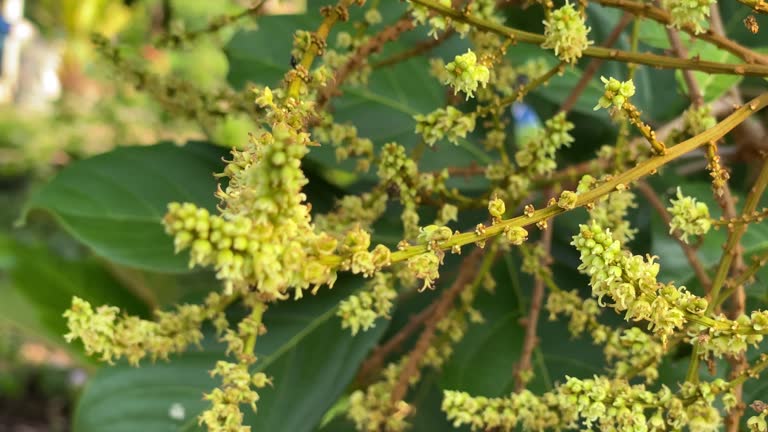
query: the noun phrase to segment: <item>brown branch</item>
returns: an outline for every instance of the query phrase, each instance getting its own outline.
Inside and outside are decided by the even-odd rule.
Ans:
[[[377,62],[372,65],[374,69],[383,67],[387,67],[409,59],[409,58],[423,54],[430,51],[449,39],[455,34],[455,30],[451,29],[442,34],[436,39],[434,38],[430,38],[417,44],[412,48]]]
[[[748,63],[768,64],[768,56],[756,52],[726,37],[722,33],[718,33],[712,29],[708,30],[703,33],[697,34],[695,28],[690,25],[686,25],[681,29],[692,36],[709,42],[716,46],[732,53]],[[604,6],[616,7],[635,14],[649,18],[666,26],[671,24],[671,16],[666,10],[659,8],[647,3],[638,2],[627,0],[597,0],[598,3]]]
[[[606,59],[627,63],[642,64],[664,69],[690,69],[704,72],[764,77],[768,74],[768,66],[764,64],[755,64],[751,63],[743,64],[724,63],[701,60],[697,58],[685,59],[649,53],[635,53],[611,48],[597,47],[587,47],[582,52],[582,56]],[[492,32],[511,39],[515,42],[519,42],[540,45],[547,39],[543,34],[533,33],[513,28],[468,14],[463,11],[449,8],[434,0],[410,0],[414,3],[425,6],[457,21],[469,24],[477,29]]]
[[[414,28],[413,19],[409,16],[404,16],[393,24],[383,29],[362,45],[358,47],[348,61],[336,71],[333,81],[319,91],[316,101],[317,110],[321,110],[329,101],[333,97],[341,94],[339,87],[344,83],[351,73],[360,68],[366,64],[370,55],[374,53],[379,52],[386,43],[398,39],[401,34]]]
[[[680,246],[688,261],[701,284],[704,289],[704,292],[708,294],[711,286],[711,280],[704,267],[697,255],[695,250],[689,245],[680,239],[680,237],[675,235],[673,237]],[[662,202],[659,198],[656,193],[648,183],[644,181],[639,181],[636,186],[661,217],[664,223],[668,226],[672,218]]]
[[[439,299],[415,315],[411,316],[407,324],[385,343],[376,347],[362,364],[357,374],[355,382],[359,384],[367,383],[383,366],[388,356],[394,352],[432,315],[439,300]]]
[[[604,62],[605,59],[593,58],[587,66],[578,82],[569,95],[560,107],[560,112],[569,112],[576,103],[580,96],[586,88],[594,75]],[[616,42],[627,25],[631,22],[634,17],[628,13],[624,13],[620,20],[606,39],[602,46],[606,48],[612,47]]]
[[[524,389],[526,382],[522,377],[523,373],[531,369],[531,359],[534,351],[539,341],[537,334],[537,328],[544,295],[545,279],[542,274],[537,274],[535,278],[529,313],[525,321],[526,328],[520,360],[514,372],[515,380],[515,392],[519,392]],[[545,252],[545,261],[552,261],[549,257],[551,249],[553,233],[552,220],[550,220],[547,227],[544,231],[540,241],[541,245]],[[542,271],[548,271],[549,262],[541,262],[543,267]]]
[[[683,70],[682,73],[688,89],[689,97],[694,107],[700,107],[704,104],[702,93],[692,71],[688,70]],[[670,26],[665,26],[665,28],[673,53],[681,58],[688,58],[688,53],[686,49],[683,45],[681,39],[677,30]],[[659,0],[656,0],[657,6],[659,5]]]
[[[408,355],[407,360],[392,391],[391,400],[393,404],[403,400],[408,390],[410,379],[418,372],[420,364],[431,344],[435,335],[438,323],[452,308],[455,300],[471,281],[477,269],[477,263],[485,250],[477,248],[463,260],[460,271],[452,285],[442,294],[435,304],[434,311],[430,316],[424,330]]]

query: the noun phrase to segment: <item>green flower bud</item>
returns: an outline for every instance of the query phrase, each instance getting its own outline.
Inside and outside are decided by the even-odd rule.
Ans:
[[[504,201],[498,198],[493,198],[495,199],[490,200],[488,206],[488,210],[494,221],[497,221],[503,218],[506,209]]]
[[[559,198],[558,203],[558,207],[563,209],[568,210],[575,208],[578,197],[576,193],[572,191],[566,191],[568,190],[562,192]]]
[[[504,233],[505,237],[511,244],[516,245],[520,245],[527,240],[528,236],[528,232],[524,227],[514,226],[505,228]]]
[[[673,217],[670,223],[670,235],[676,231],[680,231],[680,237],[684,242],[688,243],[688,236],[700,236],[706,234],[711,227],[711,221],[707,205],[691,197],[683,196],[680,188],[678,186],[677,193],[677,199],[671,199],[672,207],[667,209]]]

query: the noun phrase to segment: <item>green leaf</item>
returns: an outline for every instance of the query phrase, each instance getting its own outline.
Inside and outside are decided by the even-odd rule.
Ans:
[[[338,302],[350,293],[358,278],[339,281],[333,290],[295,302],[290,301],[271,306],[265,315],[266,334],[258,338],[257,349],[259,359],[255,369],[263,370],[274,379],[274,386],[259,390],[260,398],[257,415],[247,415],[247,422],[254,432],[297,432],[313,430],[324,414],[343,392],[356,373],[357,367],[387,328],[382,321],[370,331],[353,336],[341,328],[339,319],[334,315]],[[209,340],[203,353],[195,350],[173,358],[167,363],[146,364],[136,369],[123,364],[112,367],[106,366],[88,384],[78,404],[74,421],[74,432],[188,431],[198,430],[197,417],[208,405],[200,398],[220,383],[207,375],[217,360],[225,359],[224,347]],[[168,414],[174,403],[184,407],[185,418],[177,421]]]
[[[670,47],[669,39],[664,25],[661,24],[656,21],[648,19],[642,19],[639,32],[639,38],[640,42],[652,47],[660,49],[669,49]]]
[[[115,151],[77,162],[67,167],[33,196],[26,206],[25,214],[36,209],[47,211],[70,233],[100,256],[127,266],[162,272],[189,272],[187,254],[174,255],[172,238],[165,234],[161,222],[169,201],[188,201],[214,211],[216,183],[212,174],[223,169],[224,150],[197,141],[182,146],[165,143],[147,147],[120,148]]]
[[[445,365],[440,383],[443,389],[467,391],[471,394],[493,397],[506,396],[513,390],[515,365],[519,361],[524,338],[524,329],[518,320],[528,315],[528,306],[533,280],[519,273],[520,262],[507,254],[494,270],[494,277],[498,284],[495,294],[481,294],[476,301],[476,306],[487,320],[482,324],[471,324],[465,337],[455,348],[454,353]],[[548,321],[546,310],[541,310],[537,332],[540,341],[531,358],[534,378],[528,387],[538,394],[552,388],[553,382],[562,381],[566,375],[585,378],[604,371],[605,362],[600,348],[588,342],[584,338],[574,339],[567,330],[567,320]],[[586,280],[576,275],[571,266],[556,262],[554,272],[560,286],[569,289],[577,288],[573,281]],[[589,293],[581,293],[586,297]]]
[[[712,74],[706,72],[692,71],[694,78],[698,84],[705,102],[708,103],[718,99],[731,89],[736,86],[743,80],[743,76],[737,75]],[[713,45],[700,40],[697,40],[688,47],[689,56],[694,57],[698,56],[703,60],[725,63],[733,63],[737,64],[743,62],[740,58],[729,52],[721,49]],[[682,71],[676,71],[676,78],[680,86],[685,86]]]
[[[72,297],[77,296],[96,304],[107,304],[116,305],[133,314],[148,316],[148,307],[111,275],[95,259],[64,259],[39,246],[27,246],[0,235],[0,254],[4,263],[0,268],[9,276],[0,286],[0,316],[77,355],[80,352],[64,341],[63,336],[67,331],[66,322],[62,314],[71,304]]]
[[[483,291],[479,293],[474,305],[482,314],[485,319],[484,323],[470,324],[466,335],[456,346],[452,355],[443,368],[440,384],[443,389],[468,391],[472,395],[502,396],[512,381],[513,364],[520,356],[525,330],[519,324],[521,313],[515,291],[511,289],[501,289],[512,286],[504,282],[509,280],[505,262],[496,266],[497,280],[500,285],[493,294]]]

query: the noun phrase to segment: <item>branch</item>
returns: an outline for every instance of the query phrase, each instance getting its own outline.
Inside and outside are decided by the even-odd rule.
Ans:
[[[439,297],[435,302],[415,315],[411,316],[407,324],[385,343],[376,347],[365,361],[364,361],[359,370],[355,381],[359,383],[364,383],[377,371],[381,369],[387,357],[405,342],[427,319],[431,317],[439,301]]]
[[[392,404],[401,401],[406,395],[410,379],[418,372],[420,364],[432,342],[436,332],[438,323],[452,308],[456,299],[471,281],[477,270],[477,264],[483,254],[483,249],[477,248],[462,262],[461,270],[452,285],[442,294],[437,302],[424,330],[408,355],[407,360],[393,389],[391,396]]]
[[[526,382],[522,377],[522,373],[531,369],[531,359],[535,348],[538,344],[537,327],[544,295],[545,280],[543,275],[536,273],[535,280],[531,300],[530,310],[525,322],[526,330],[522,350],[521,357],[515,371],[515,392],[519,392],[524,389]],[[547,228],[543,232],[540,242],[545,252],[546,259],[549,260],[552,242],[553,232],[552,221],[549,221]],[[548,269],[548,262],[542,262],[543,270]]]
[[[317,110],[321,110],[333,96],[340,94],[339,88],[346,80],[351,73],[366,64],[369,56],[374,53],[380,51],[384,44],[387,42],[396,40],[403,32],[409,31],[414,28],[413,20],[410,16],[406,16],[382,30],[356,49],[354,53],[347,62],[336,71],[333,82],[319,91],[316,102]]]
[[[687,25],[681,29],[693,37],[706,41],[739,57],[748,63],[756,63],[768,65],[768,56],[756,52],[712,30],[708,30],[703,33],[697,34],[693,26]],[[671,16],[666,10],[656,7],[648,3],[644,3],[627,0],[596,0],[598,4],[610,7],[616,7],[632,13],[639,16],[643,16],[653,20],[665,26],[671,25]]]
[[[442,34],[437,39],[433,38],[430,38],[417,44],[412,48],[377,62],[372,65],[373,69],[390,66],[406,60],[410,58],[430,51],[452,37],[456,33],[452,28]]]
[[[752,64],[732,64],[707,61],[696,59],[682,59],[648,53],[633,53],[621,50],[598,47],[588,47],[582,51],[582,55],[589,57],[606,59],[628,63],[642,64],[660,68],[687,69],[713,73],[742,75],[763,77],[768,75],[768,66]],[[412,2],[429,8],[445,16],[450,17],[455,20],[469,24],[479,29],[495,33],[510,38],[515,42],[520,42],[540,45],[545,41],[545,37],[540,34],[532,33],[512,28],[481,19],[457,10],[442,5],[433,0],[412,0]]]

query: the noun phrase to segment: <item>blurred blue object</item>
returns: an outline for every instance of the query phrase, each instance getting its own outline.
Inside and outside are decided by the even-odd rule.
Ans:
[[[10,33],[10,29],[11,27],[9,22],[4,19],[6,18],[0,15],[0,64],[1,66],[4,53],[5,40],[6,36]],[[2,69],[0,66],[0,76],[2,76]]]
[[[6,35],[10,32],[10,23],[6,21],[4,17],[0,15],[0,37],[4,37]]]
[[[526,103],[516,102],[512,104],[511,111],[514,121],[514,128],[516,145],[520,146],[525,142],[534,136],[536,132],[542,125],[541,119],[532,107]]]

